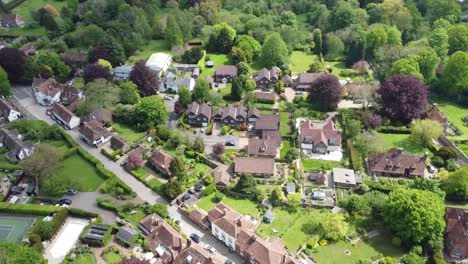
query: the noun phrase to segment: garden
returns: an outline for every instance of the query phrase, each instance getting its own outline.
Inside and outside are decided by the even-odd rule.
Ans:
[[[317,171],[330,170],[333,168],[338,167],[342,167],[341,163],[336,161],[321,160],[313,159],[302,159],[302,164],[304,172],[305,171]]]
[[[146,132],[142,132],[136,131],[127,125],[121,123],[115,122],[112,125],[114,132],[118,133],[118,135],[124,139],[127,143],[132,144],[136,142],[146,136]]]
[[[420,155],[426,153],[424,152],[428,152],[427,148],[416,142],[412,139],[410,138],[412,134],[397,134],[383,133],[379,133],[377,134],[381,135],[387,145],[388,148],[403,148],[403,152],[411,154],[415,154]]]
[[[242,198],[236,198],[225,195],[221,201],[225,204],[238,212],[243,215],[247,214],[257,218],[260,213],[257,203],[254,202],[248,199]],[[213,209],[218,202],[216,201],[215,197],[215,193],[211,193],[213,194],[208,195],[199,200],[197,204],[198,207],[206,211]]]

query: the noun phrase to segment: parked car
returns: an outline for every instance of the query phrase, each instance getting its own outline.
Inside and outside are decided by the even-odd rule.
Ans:
[[[73,202],[69,199],[62,199],[58,201],[57,204],[61,205],[65,204],[67,205],[71,205],[72,203]]]
[[[122,167],[127,165],[128,161],[127,160],[123,160],[120,164],[121,167],[122,165]]]
[[[435,173],[436,172],[436,168],[434,167],[435,166],[429,165],[427,167],[428,172],[431,173]]]
[[[228,259],[225,261],[225,264],[235,264],[232,260]]]
[[[204,248],[208,251],[213,254],[216,252],[216,249],[210,245],[208,243]]]
[[[164,96],[164,100],[169,100],[169,101],[173,99],[173,97],[171,96],[166,96],[168,95]]]
[[[73,189],[69,190],[68,189],[65,193],[65,194],[70,195],[75,195],[79,192],[77,190]]]
[[[226,141],[225,145],[228,146],[236,146],[235,142],[230,140],[229,140],[227,141]]]
[[[196,243],[200,243],[201,241],[200,235],[199,237],[197,234],[193,233],[190,235],[190,238]]]
[[[187,194],[182,197],[182,201],[184,202],[190,199],[190,194]]]

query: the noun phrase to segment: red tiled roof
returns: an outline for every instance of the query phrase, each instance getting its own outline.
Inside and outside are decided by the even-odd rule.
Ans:
[[[403,154],[401,149],[394,148],[385,153],[374,155],[369,156],[368,161],[368,168],[370,174],[377,173],[382,173],[395,174],[403,176],[420,176],[424,175],[425,165],[425,158],[420,156],[408,154]]]
[[[234,163],[235,163],[234,167],[234,171],[237,173],[242,174],[273,174],[274,172],[274,160],[271,158],[262,158],[242,157],[236,157]]]
[[[50,78],[46,80],[42,79],[34,78],[33,82],[33,86],[41,93],[47,96],[53,97],[59,93],[63,90],[63,86],[59,83],[54,80],[56,79]]]
[[[324,122],[312,122],[311,120],[307,120],[302,123],[301,127],[300,138],[300,142],[309,144],[311,143],[315,145],[321,143],[325,144],[326,146],[331,145],[341,145],[341,133],[336,127],[333,121],[330,119]],[[306,137],[311,139],[311,142],[306,141]]]
[[[172,161],[172,157],[168,154],[160,150],[155,150],[157,151],[154,151],[150,158],[148,160],[152,165],[158,167],[158,169],[162,169],[164,173],[168,174],[166,175],[171,175],[170,168],[171,163]]]

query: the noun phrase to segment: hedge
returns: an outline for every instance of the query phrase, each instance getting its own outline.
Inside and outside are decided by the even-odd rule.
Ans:
[[[0,212],[10,213],[25,214],[38,215],[42,216],[46,216],[52,213],[55,213],[64,208],[62,207],[58,207],[50,205],[25,204],[12,204],[4,202],[0,202]]]
[[[411,129],[406,127],[402,127],[386,126],[381,126],[377,131],[381,133],[394,134],[411,134]]]
[[[9,170],[20,170],[21,168],[21,166],[17,164],[4,163],[0,163],[0,169]]]
[[[349,154],[350,162],[352,166],[354,171],[359,171],[361,168],[361,164],[359,159],[359,155],[351,140],[348,139],[347,142],[347,147],[349,151]]]

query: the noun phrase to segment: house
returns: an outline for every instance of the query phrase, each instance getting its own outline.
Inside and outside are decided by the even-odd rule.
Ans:
[[[446,207],[445,219],[446,225],[444,244],[444,251],[446,256],[451,260],[457,263],[465,263],[468,259],[468,209]]]
[[[84,92],[80,89],[72,86],[68,86],[64,88],[60,96],[60,99],[62,103],[66,103],[71,104],[84,98],[83,93]]]
[[[187,88],[190,92],[192,92],[195,86],[195,80],[194,78],[182,77],[184,78],[168,77],[171,75],[169,75],[164,78],[161,86],[160,89],[161,92],[178,93],[179,89],[183,87]]]
[[[249,109],[247,115],[247,121],[250,123],[255,123],[257,119],[259,119],[260,118],[262,114],[261,113],[257,108],[253,107]]]
[[[11,130],[7,130],[3,128],[0,131],[0,147],[5,147],[9,150],[6,154],[8,159],[13,161],[18,160],[22,160],[28,157],[32,154],[34,150],[34,146],[31,141],[22,141],[22,136],[17,129]]]
[[[246,122],[247,116],[247,110],[245,106],[241,104],[237,105],[228,104],[222,111],[221,120],[221,121],[223,125],[228,125],[232,127],[235,127],[236,125],[243,124]]]
[[[139,232],[128,225],[126,225],[122,227],[116,235],[116,240],[125,246],[131,246],[134,242],[135,237],[138,233]]]
[[[25,23],[25,22],[21,16],[14,14],[0,14],[0,27],[9,28],[19,28],[24,27]]]
[[[283,82],[284,86],[287,87],[293,87],[294,83],[294,82],[291,76],[289,75],[285,75],[281,78],[281,82]]]
[[[233,79],[237,77],[238,73],[237,68],[235,65],[222,65],[217,67],[215,72],[215,76],[214,78],[216,82],[232,82]]]
[[[89,115],[88,120],[89,121],[90,121],[94,120],[98,122],[103,126],[108,126],[112,121],[112,113],[109,111],[105,109],[98,109]]]
[[[51,110],[52,115],[55,119],[60,121],[63,122],[68,129],[72,129],[80,125],[80,118],[78,117],[66,107],[59,103],[58,103],[54,105],[54,106]]]
[[[146,61],[146,66],[159,73],[166,72],[172,62],[172,56],[168,54],[158,52],[151,55],[147,62]]]
[[[231,177],[228,172],[224,169],[220,167],[218,167],[212,171],[213,180],[217,187],[228,187],[231,181]]]
[[[111,140],[110,138],[111,147],[112,149],[117,150],[122,150],[122,153],[126,153],[130,148],[130,144],[128,144],[125,140],[121,138],[116,136],[112,136]]]
[[[188,107],[188,108],[186,112],[187,123],[188,123],[193,126],[194,125],[202,126],[203,127],[207,127],[210,122],[211,118],[211,108],[208,104],[204,103],[203,104],[199,104],[196,102],[192,102]]]
[[[275,94],[271,92],[256,92],[255,95],[256,101],[260,103],[268,103],[272,104],[275,102],[276,98]]]
[[[336,187],[346,188],[350,188],[355,187],[357,183],[354,170],[341,168],[333,168],[332,172],[334,183]]]
[[[208,251],[198,244],[190,242],[192,241],[187,239],[187,244],[188,246],[177,255],[173,263],[174,264],[188,264],[192,263],[197,264],[220,264],[224,263],[209,253]]]
[[[269,177],[273,176],[274,172],[274,159],[270,158],[266,158],[244,157],[237,157],[234,161],[234,174],[239,175],[250,174],[256,177]]]
[[[279,131],[280,123],[280,118],[278,114],[261,114],[260,118],[258,118],[255,122],[255,131],[257,135],[261,136],[264,131]]]
[[[10,122],[17,120],[21,116],[21,112],[10,102],[6,99],[2,97],[0,97],[0,115],[4,118]]]
[[[421,156],[409,154],[403,154],[402,149],[396,148],[391,148],[388,152],[374,155],[370,155],[367,160],[367,163],[369,175],[375,176],[396,177],[408,177],[412,178],[425,176],[424,175],[426,168],[425,162],[428,156],[425,154]]]
[[[96,120],[92,120],[87,122],[86,122],[81,126],[79,130],[81,138],[84,141],[91,146],[96,147],[98,147],[110,141],[112,135],[101,123]]]
[[[448,119],[446,115],[438,109],[437,104],[433,104],[429,110],[425,113],[425,117],[428,119],[439,122],[445,130],[449,127]]]
[[[133,66],[127,65],[121,65],[123,66],[119,66],[112,69],[112,75],[113,75],[115,79],[122,80],[128,80],[130,74],[133,69]]]
[[[189,212],[188,216],[190,220],[191,220],[201,228],[204,230],[209,230],[210,228],[210,224],[208,220],[208,213],[202,209],[198,208],[199,207],[194,207],[194,209]]]
[[[172,157],[168,154],[158,149],[158,150],[154,151],[153,153],[148,160],[148,161],[153,168],[161,173],[165,176],[171,176],[170,166],[172,161]]]
[[[249,140],[247,148],[247,152],[249,156],[258,157],[263,157],[274,158],[278,157],[280,146],[281,148],[281,134],[277,131],[272,132],[264,132],[262,137],[249,138]]]
[[[256,84],[258,89],[267,90],[268,90],[275,86],[275,85],[279,79],[279,74],[280,70],[279,68],[275,66],[269,70],[265,68],[257,72],[253,75],[252,79]]]
[[[304,91],[308,90],[319,77],[323,75],[323,73],[310,73],[306,72],[304,73],[300,73],[296,79],[295,80],[293,86],[296,90]]]
[[[221,121],[223,114],[223,108],[217,107],[212,113],[212,120],[217,122],[221,122]]]
[[[307,155],[311,155],[314,153],[322,154],[326,154],[337,151],[341,151],[341,132],[336,128],[335,123],[330,118],[325,121],[321,121],[305,120],[300,126],[298,140],[299,138],[299,145],[301,146],[301,150]]]
[[[60,98],[63,87],[60,83],[56,82],[55,78],[50,78],[46,80],[39,78],[34,78],[33,80],[32,87],[35,95],[36,101],[40,104],[44,106],[48,106],[60,102]]]

